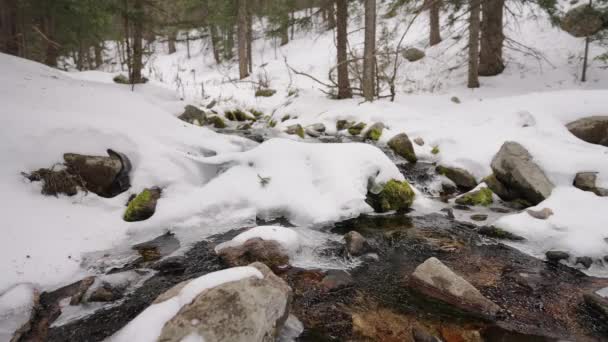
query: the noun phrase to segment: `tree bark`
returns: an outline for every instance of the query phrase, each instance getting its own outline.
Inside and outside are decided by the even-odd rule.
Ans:
[[[376,23],[376,0],[365,0],[365,17],[364,50],[363,73],[363,81],[362,87],[364,98],[368,101],[373,101],[375,93],[375,57]]]
[[[238,51],[239,73],[239,78],[242,79],[246,78],[249,74],[248,70],[247,51],[247,9],[246,0],[237,0],[237,37]]]
[[[281,41],[280,45],[282,46],[287,44],[289,41],[289,27],[290,15],[288,11],[285,11],[285,13],[281,15],[280,24],[280,33]]]
[[[253,34],[253,30],[252,25],[253,17],[252,4],[248,2],[247,7],[247,50],[248,70],[249,73],[253,72],[252,67],[252,48]]]
[[[493,76],[502,73],[505,68],[502,55],[503,44],[504,40],[503,27],[503,18],[504,0],[484,0],[482,6],[481,36],[480,47],[479,75],[484,76]]]
[[[130,80],[132,84],[142,83],[142,77],[141,73],[143,66],[143,34],[144,30],[143,26],[144,16],[143,0],[135,0],[134,5],[133,35],[132,49],[133,49],[131,76]]]
[[[17,18],[17,4],[16,0],[0,0],[0,52],[2,52],[13,55],[19,55],[18,33]]]
[[[104,43],[102,42],[94,45],[95,65],[96,68],[100,68],[103,64],[103,57]]]
[[[468,50],[469,48],[468,65],[468,88],[477,88],[480,86],[478,77],[479,67],[479,42],[480,20],[480,0],[470,0],[469,34],[469,43]]]
[[[59,50],[57,44],[54,40],[55,25],[55,21],[52,14],[47,8],[47,12],[43,19],[43,24],[45,36],[46,43],[45,64],[52,67],[57,67],[57,60],[59,56]]]
[[[430,46],[438,45],[441,41],[440,28],[440,16],[441,0],[429,0],[429,8],[430,30],[430,35],[429,42]]]
[[[338,99],[352,98],[352,91],[349,79],[347,56],[347,31],[348,9],[348,0],[336,0],[337,38],[337,63],[338,85]]]
[[[175,30],[170,30],[167,37],[168,47],[168,53],[171,54],[172,54],[176,52],[176,48],[177,32],[173,31]]]
[[[326,0],[327,22],[327,29],[330,30],[335,28],[336,26],[335,9],[335,5],[334,0]]]
[[[213,54],[216,64],[220,64],[221,63],[220,46],[220,39],[218,31],[217,26],[213,24],[209,24],[209,28],[211,39]]]

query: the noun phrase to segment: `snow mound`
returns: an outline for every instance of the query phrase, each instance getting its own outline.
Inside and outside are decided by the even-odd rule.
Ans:
[[[254,238],[261,238],[262,240],[275,241],[281,245],[286,250],[291,253],[297,252],[300,246],[300,238],[298,234],[295,230],[289,228],[278,226],[259,226],[250,229],[238,235],[229,241],[216,246],[215,251],[218,252],[223,249],[229,247],[234,247],[242,245],[247,241]]]
[[[31,284],[18,284],[0,295],[0,341],[9,341],[13,335],[14,332],[29,320],[34,303],[35,290]]]
[[[108,339],[111,342],[124,342],[139,341],[144,342],[148,341],[152,342],[157,340],[165,323],[175,316],[183,306],[189,304],[204,290],[216,287],[225,283],[236,281],[250,277],[256,277],[261,280],[264,276],[258,269],[248,266],[243,267],[236,267],[207,274],[191,281],[181,289],[179,293],[174,297],[160,303],[154,304],[147,308],[118,332]]]

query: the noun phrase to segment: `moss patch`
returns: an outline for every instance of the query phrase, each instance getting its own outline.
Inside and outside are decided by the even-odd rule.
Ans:
[[[525,240],[523,237],[513,234],[502,229],[497,227],[491,226],[485,226],[479,228],[477,232],[481,235],[499,239],[503,239],[516,241],[520,241]]]
[[[406,210],[412,206],[415,197],[415,193],[407,181],[399,181],[392,179],[382,186],[382,191],[377,194],[369,193],[368,192],[367,203],[371,205],[376,212],[401,211]]]
[[[258,110],[254,109],[249,109],[249,111],[256,119],[264,116],[264,113]]]
[[[249,115],[243,111],[239,109],[235,109],[233,110],[226,111],[225,110],[224,115],[228,120],[233,121],[241,121],[239,122],[250,120],[255,120],[255,118]]]
[[[366,138],[371,140],[374,141],[378,141],[380,138],[382,134],[384,127],[385,126],[381,123],[374,123],[366,133]]]
[[[479,190],[472,192],[466,194],[456,199],[456,204],[467,205],[475,205],[488,206],[493,203],[492,191],[489,189],[484,187]]]
[[[128,77],[124,75],[121,74],[116,76],[113,79],[114,82],[118,84],[130,84]]]
[[[126,210],[123,217],[125,221],[130,222],[145,220],[153,215],[156,207],[156,202],[160,195],[160,191],[157,187],[153,189],[145,189],[132,200],[130,201]]]
[[[349,128],[348,129],[349,134],[353,135],[355,136],[360,134],[366,126],[366,124],[362,122],[360,122],[354,125]]]
[[[212,116],[207,117],[206,121],[211,125],[212,125],[216,128],[223,129],[221,128],[226,128],[226,125],[223,119],[220,117],[216,115]]]
[[[439,154],[440,152],[439,148],[437,147],[439,146],[434,146],[431,151],[432,154],[435,155]]]
[[[277,90],[265,88],[267,89],[260,89],[256,90],[255,95],[255,97],[269,97],[273,96],[276,92],[276,91]]]

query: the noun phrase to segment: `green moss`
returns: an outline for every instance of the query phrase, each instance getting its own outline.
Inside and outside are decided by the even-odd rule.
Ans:
[[[207,122],[212,125],[216,128],[223,129],[221,128],[226,128],[226,125],[223,119],[220,117],[216,115],[212,116],[206,118]]]
[[[264,113],[258,110],[254,109],[249,109],[249,111],[255,118],[259,118],[264,116]]]
[[[128,222],[138,221],[142,211],[146,210],[146,208],[152,200],[152,192],[148,189],[144,189],[141,193],[137,195],[134,199],[129,202],[127,209],[124,214],[124,220]]]
[[[267,89],[260,89],[256,90],[255,95],[255,97],[269,97],[273,96],[276,92],[277,91],[273,89],[269,89],[265,88]]]
[[[299,95],[298,94],[298,90],[294,88],[292,88],[288,90],[288,97],[295,96]]]
[[[226,111],[225,110],[224,115],[228,120],[233,121],[241,121],[239,122],[250,120],[255,120],[255,118],[249,115],[243,111],[239,109],[235,109],[233,110]]]
[[[121,74],[116,76],[113,79],[114,82],[120,84],[130,84],[128,77],[124,75]]]
[[[376,212],[401,211],[410,208],[413,203],[415,197],[415,193],[407,181],[399,181],[392,179],[382,186],[382,191],[377,194],[368,194],[368,203],[373,207]]]
[[[475,205],[488,206],[493,203],[493,192],[489,189],[484,187],[479,190],[472,192],[466,194],[456,199],[456,204],[467,205]]]
[[[292,118],[291,117],[289,114],[287,114],[283,116],[281,120],[281,122],[284,122]]]
[[[269,127],[273,128],[275,127],[277,123],[276,121],[271,119],[269,122]]]
[[[366,124],[362,122],[360,122],[354,125],[349,128],[348,129],[349,134],[354,135],[359,135],[366,126]]]
[[[380,138],[382,134],[383,130],[381,127],[372,127],[368,133],[367,134],[367,138],[372,140],[374,141],[378,141]]]
[[[305,131],[303,127],[299,125],[299,126],[296,131],[296,134],[301,138],[305,138]]]
[[[437,147],[439,146],[434,146],[431,151],[432,154],[435,155],[439,154],[440,152],[439,148]]]

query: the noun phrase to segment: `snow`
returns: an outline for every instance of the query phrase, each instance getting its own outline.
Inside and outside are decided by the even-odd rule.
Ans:
[[[22,326],[29,320],[34,303],[35,291],[31,284],[18,284],[8,290],[0,295],[0,341],[9,341],[12,337],[14,332]]]
[[[229,282],[238,281],[250,277],[256,277],[262,280],[263,274],[254,267],[246,266],[244,267],[237,267],[210,273],[195,279],[186,284],[179,292],[176,296],[160,303],[154,304],[147,308],[118,332],[108,339],[111,342],[129,342],[133,341],[144,342],[148,341],[152,342],[157,340],[165,323],[175,316],[183,306],[187,305],[193,301],[197,296],[205,290],[213,288]],[[201,341],[195,336],[188,336],[186,341]]]
[[[258,238],[269,241],[274,241],[280,244],[287,251],[296,253],[300,246],[300,239],[297,232],[294,230],[289,228],[278,226],[259,226],[250,229],[238,235],[228,242],[216,246],[215,250],[216,252],[228,247],[236,247],[242,245],[247,241],[254,238]]]

